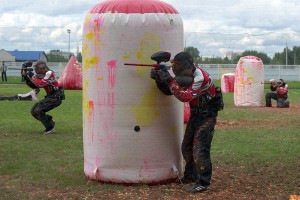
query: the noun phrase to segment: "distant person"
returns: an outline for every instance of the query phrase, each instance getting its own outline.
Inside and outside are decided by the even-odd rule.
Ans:
[[[52,116],[45,113],[61,105],[62,102],[65,98],[64,92],[64,88],[59,86],[59,85],[54,72],[50,70],[44,61],[41,60],[36,62],[34,66],[35,75],[30,71],[21,70],[24,77],[26,83],[29,87],[36,88],[44,88],[47,95],[46,95],[44,99],[40,101],[33,105],[31,112],[32,116],[38,120],[43,124],[45,128],[44,133],[46,134],[50,134],[54,132],[55,122],[52,118]]]
[[[7,81],[7,74],[6,76],[7,69],[7,65],[6,67],[4,60],[2,63],[1,69],[0,72],[1,70],[2,81],[8,82]]]
[[[283,81],[285,80],[281,79],[280,78],[277,82],[275,79],[271,79],[270,82],[270,88],[271,92],[266,93],[265,99],[266,101],[266,107],[272,107],[272,104],[271,100],[273,99],[277,101],[277,108],[288,108],[289,106],[289,101],[287,101],[288,95],[288,84]]]
[[[39,89],[38,87],[37,89],[33,89],[33,90],[25,94],[19,94],[12,96],[0,96],[0,100],[7,100],[11,101],[18,100],[23,101],[36,100],[36,101],[38,100],[36,96],[36,94],[38,94],[40,90]]]

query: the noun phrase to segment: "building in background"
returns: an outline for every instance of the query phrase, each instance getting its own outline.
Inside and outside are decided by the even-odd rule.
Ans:
[[[28,60],[35,61],[41,60],[46,61],[48,61],[48,59],[44,51],[23,51],[16,50],[12,51],[7,51],[9,54],[15,57],[15,60],[13,61],[19,62],[23,62]]]
[[[11,55],[10,53],[3,49],[1,49],[0,52],[0,61],[3,62],[1,61],[10,62],[14,62],[16,60],[15,56]]]

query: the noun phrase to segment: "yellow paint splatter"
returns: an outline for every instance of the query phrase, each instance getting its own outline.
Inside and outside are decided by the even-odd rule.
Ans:
[[[126,60],[130,58],[131,56],[129,54],[125,54],[122,58],[124,59],[122,60]]]
[[[89,62],[91,64],[98,64],[99,62],[99,58],[95,56],[91,58]]]
[[[102,81],[103,79],[103,77],[101,77],[97,78],[98,81]]]
[[[152,86],[149,92],[148,91],[145,95],[141,100],[140,104],[138,105],[133,105],[132,108],[131,113],[132,111],[135,115],[136,123],[140,125],[141,126],[152,124],[154,119],[160,116],[160,114],[158,110],[151,110],[149,109],[156,108],[151,106],[152,105],[156,102],[156,96],[157,90],[155,85],[152,85]]]
[[[86,38],[90,40],[93,40],[94,39],[94,35],[93,32],[89,32],[85,35],[85,39]]]

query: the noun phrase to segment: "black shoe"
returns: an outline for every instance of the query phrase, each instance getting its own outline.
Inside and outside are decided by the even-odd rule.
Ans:
[[[209,186],[210,185],[204,186],[198,183],[196,184],[187,190],[188,192],[193,193],[199,193],[209,190]]]
[[[45,134],[50,134],[54,132],[55,130],[54,131],[55,122],[53,119],[50,123],[49,127],[48,127],[44,130]]]

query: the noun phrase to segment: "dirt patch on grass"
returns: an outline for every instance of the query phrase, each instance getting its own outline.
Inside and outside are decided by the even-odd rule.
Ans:
[[[8,180],[8,177],[1,177],[2,180],[6,180],[4,185],[2,181],[2,192],[0,194],[4,192],[8,194],[15,194],[17,198],[28,197],[31,199],[101,199],[105,200],[130,199],[135,200],[139,199],[160,200],[185,200],[203,199],[208,200],[239,199],[289,199],[290,195],[296,194],[300,194],[299,176],[300,172],[296,164],[289,167],[284,167],[264,166],[262,169],[257,166],[251,166],[251,170],[246,170],[243,166],[229,167],[214,167],[214,172],[210,191],[197,194],[191,194],[185,191],[193,184],[172,183],[168,184],[151,186],[145,185],[132,186],[114,185],[106,184],[87,180],[86,184],[81,187],[74,187],[48,188],[44,186],[48,183],[43,184],[27,183],[20,179],[20,188],[14,188],[15,183]]]

